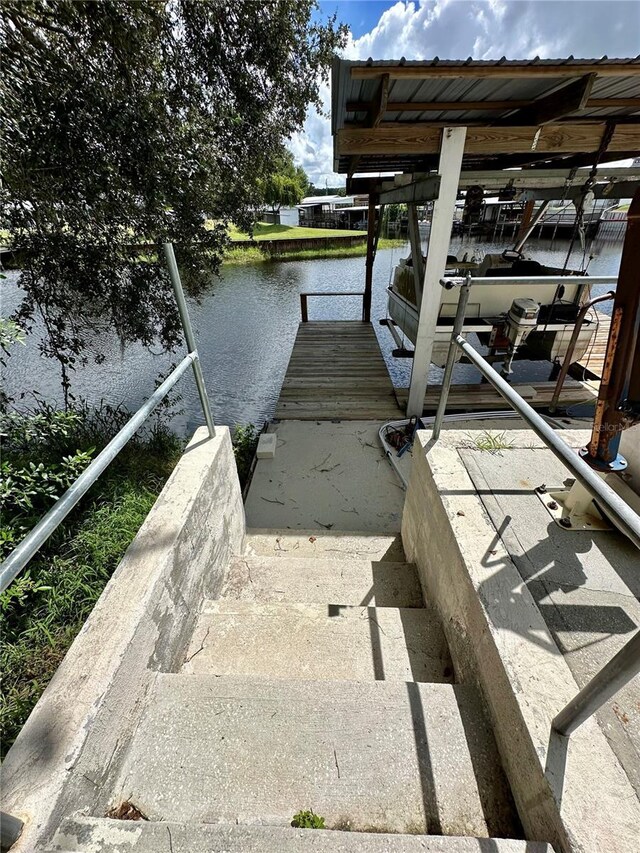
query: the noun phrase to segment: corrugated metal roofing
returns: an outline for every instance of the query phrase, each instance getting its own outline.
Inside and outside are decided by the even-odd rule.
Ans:
[[[464,69],[465,77],[424,76],[420,78],[392,75],[389,84],[388,103],[529,101],[550,95],[568,83],[567,71],[574,67],[593,66],[594,72],[604,74],[595,78],[589,99],[640,98],[640,57],[626,59],[578,59],[482,60],[432,60],[416,62],[386,60],[359,62],[336,60],[333,67],[332,84],[332,130],[334,137],[338,130],[348,125],[361,125],[367,120],[367,110],[346,111],[349,102],[368,103],[374,100],[380,85],[380,78],[364,79],[352,78],[352,69],[372,69],[383,74],[393,69],[400,69],[399,74],[408,75],[414,68],[419,74],[441,73],[442,69]],[[491,124],[508,118],[518,107],[507,109],[452,109],[420,111],[387,111],[384,115],[385,124],[411,123],[438,124],[447,123]],[[587,105],[585,109],[571,113],[572,120],[589,116],[602,121],[612,118],[640,117],[640,111],[637,107],[621,106],[596,107]],[[410,167],[414,158],[405,156],[394,163],[388,156],[364,155],[361,167],[397,169]],[[336,163],[340,172],[347,172],[349,158],[341,157]],[[484,76],[488,69],[499,69],[500,77]],[[515,76],[522,67],[529,69],[533,76]],[[503,76],[506,70],[513,70],[514,76]],[[558,68],[558,76],[552,73],[552,68]],[[472,76],[475,68],[479,76]]]

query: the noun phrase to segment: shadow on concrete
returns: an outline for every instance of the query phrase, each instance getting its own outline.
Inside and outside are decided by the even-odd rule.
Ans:
[[[418,684],[414,682],[407,682],[406,685],[413,725],[416,753],[418,760],[425,818],[425,830],[428,835],[443,835],[443,830],[439,813],[427,728],[420,690]]]

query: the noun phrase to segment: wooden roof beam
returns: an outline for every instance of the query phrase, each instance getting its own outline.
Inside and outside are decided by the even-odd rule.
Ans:
[[[470,127],[466,138],[465,155],[495,156],[501,154],[533,153],[537,154],[588,153],[598,151],[605,127],[604,122],[589,124],[570,124],[538,126],[514,126]],[[400,158],[403,154],[420,155],[439,153],[442,130],[419,123],[384,123],[375,128],[362,128],[346,127],[338,130],[336,140],[336,156],[375,155],[394,155]],[[633,150],[640,151],[640,124],[618,125],[608,146],[608,152],[617,152]]]
[[[368,116],[368,123],[369,127],[375,128],[381,123],[388,106],[389,84],[390,79],[388,74],[383,75],[374,100],[371,104]]]
[[[553,65],[540,63],[517,65],[506,64],[500,65],[480,65],[469,64],[452,66],[444,63],[432,65],[409,65],[385,66],[378,65],[350,66],[351,79],[358,80],[376,79],[386,74],[393,79],[474,78],[492,78],[579,77],[595,72],[599,77],[617,77],[640,76],[640,62],[632,62],[606,64],[602,62],[591,62]]]
[[[536,102],[528,98],[528,100],[494,101],[447,101],[409,102],[387,101],[386,112],[390,113],[399,112],[422,112],[461,111],[499,111],[524,108],[532,105]],[[640,98],[588,98],[585,108],[596,109],[609,109],[632,108],[640,110]],[[369,113],[372,109],[372,102],[351,101],[346,103],[346,112],[362,112]]]
[[[528,106],[522,108],[500,120],[501,125],[521,126],[530,125],[543,125],[563,117],[571,113],[584,109],[597,76],[594,72],[576,80],[572,80],[551,94],[536,99]]]

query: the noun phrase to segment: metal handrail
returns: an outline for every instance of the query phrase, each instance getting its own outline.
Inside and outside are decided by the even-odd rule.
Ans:
[[[215,437],[215,430],[198,355],[194,333],[191,326],[180,278],[171,244],[165,244],[164,248],[169,266],[170,275],[189,352],[163,382],[65,492],[5,560],[0,566],[0,592],[4,591],[42,546],[45,542],[160,403],[191,365],[193,370],[210,437]]]
[[[547,423],[464,338],[460,333],[470,289],[470,282],[467,278],[461,294],[452,334],[444,379],[433,431],[433,439],[438,440],[450,388],[456,348],[460,349],[488,381],[590,493],[613,523],[640,549],[640,516],[568,445],[561,439]],[[640,632],[637,632],[622,648],[559,713],[552,722],[552,729],[567,737],[640,671]]]
[[[352,297],[359,296],[364,296],[365,291],[359,291],[355,292],[349,291],[339,291],[335,292],[319,291],[307,291],[299,293],[300,297],[301,313],[302,322],[308,322],[308,304],[307,297],[312,296],[348,296]]]
[[[500,285],[507,286],[557,284],[564,283],[577,284],[606,285],[617,283],[618,276],[607,276],[573,275],[569,273],[565,275],[531,276],[477,277],[454,277],[441,279],[440,283],[446,289],[451,289],[455,287],[461,287],[468,283],[472,285]]]

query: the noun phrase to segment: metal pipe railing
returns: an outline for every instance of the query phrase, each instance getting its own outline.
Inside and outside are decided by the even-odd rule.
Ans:
[[[603,480],[599,474],[577,455],[576,451],[565,443],[536,411],[519,396],[514,390],[470,344],[459,333],[452,335],[452,344],[459,348],[513,409],[518,413],[554,454],[590,493],[613,523],[627,536],[636,547],[640,549],[640,518],[612,488]],[[555,730],[567,737],[640,671],[640,632],[635,634],[586,686],[567,704],[553,720],[552,725]],[[443,416],[451,382],[450,374],[447,386],[443,384],[439,410]],[[437,437],[434,422],[434,439]]]
[[[611,659],[578,693],[553,720],[552,727],[562,735],[568,736],[572,733],[635,676],[640,672],[640,630]]]
[[[573,355],[583,324],[588,313],[592,307],[600,302],[609,300],[615,298],[615,291],[611,291],[587,301],[581,308],[576,319],[574,328],[556,384],[549,406],[550,413],[554,413],[557,407],[558,401],[567,375],[572,362]]]
[[[618,494],[601,478],[600,474],[579,457],[574,449],[568,446],[536,411],[523,399],[461,335],[456,335],[455,342],[469,360],[483,375],[514,410],[518,412],[531,428],[545,443],[554,454],[596,499],[612,522],[640,549],[640,518]],[[443,386],[442,394],[448,396],[448,389]]]
[[[24,826],[23,821],[14,816],[4,812],[0,812],[0,849],[5,850],[9,850],[12,845],[17,841],[21,834]]]
[[[331,292],[325,291],[320,291],[308,292],[300,292],[301,318],[303,323],[308,322],[308,296],[327,296],[331,297],[340,296],[352,297],[359,296],[365,297],[365,291],[350,292],[344,291]]]
[[[188,352],[195,353],[196,357],[193,363],[194,376],[206,424],[211,438],[215,437],[215,428],[201,365],[197,352],[197,343],[192,327],[172,244],[166,242],[163,247],[178,308],[180,318],[183,328]]]
[[[190,352],[143,405],[80,475],[12,552],[0,566],[0,592],[4,591],[35,554],[122,449],[151,413],[156,408],[186,371],[197,359],[197,352]]]
[[[567,275],[495,277],[472,277],[468,279],[461,276],[442,279],[440,283],[446,289],[451,289],[455,287],[461,287],[467,283],[474,285],[499,285],[513,287],[523,285],[566,284],[612,285],[618,281],[618,276],[583,276],[567,274]]]
[[[215,436],[215,429],[198,354],[195,336],[193,332],[172,245],[168,243],[163,247],[188,349],[187,355],[98,455],[11,553],[0,566],[0,592],[4,591],[20,572],[108,466],[191,365],[193,369],[205,420],[211,437]]]

